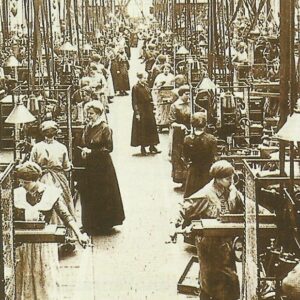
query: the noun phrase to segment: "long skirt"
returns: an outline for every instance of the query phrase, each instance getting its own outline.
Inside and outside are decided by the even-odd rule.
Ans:
[[[166,90],[162,89],[152,93],[153,97],[155,101],[156,113],[156,124],[159,126],[169,126],[170,124],[169,118],[171,106],[175,99],[173,90]]]
[[[170,122],[169,123],[169,118],[171,103],[165,102],[157,102],[156,107],[156,124],[159,126],[169,126]]]
[[[216,300],[236,300],[240,298],[240,290],[239,283],[235,263],[233,255],[232,242],[229,238],[209,237],[202,237],[196,236],[196,244],[200,267],[199,278],[201,290],[209,296]]]
[[[159,144],[159,138],[156,125],[155,117],[152,111],[153,110],[149,108],[148,110],[143,113],[140,113],[140,120],[137,120],[135,113],[134,113],[132,121],[131,145],[131,146],[135,147],[140,146],[148,146],[155,145]]]
[[[85,175],[82,181],[80,193],[81,197],[82,213],[82,224],[85,231],[90,234],[96,233],[106,229],[111,228],[116,225],[121,225],[125,217],[122,201],[117,178],[113,164],[109,153],[100,153],[97,162],[88,162],[86,169]]]
[[[184,197],[185,198],[189,197],[196,192],[206,185],[210,180],[210,177],[209,172],[211,164],[208,162],[204,162],[201,164],[191,164],[188,169]]]
[[[59,288],[59,284],[60,280],[59,276],[60,274],[59,269],[58,250],[56,244],[46,243],[34,243],[30,244],[23,244],[16,248],[16,258],[18,262],[16,269],[16,300],[61,300]]]
[[[178,183],[185,183],[186,178],[187,174],[187,166],[183,158],[183,144],[185,135],[185,131],[181,129],[178,125],[172,125],[171,130],[171,135],[172,143],[171,154],[172,170],[172,174],[173,182]]]
[[[46,169],[42,172],[44,173],[40,180],[42,182],[46,184],[47,185],[53,185],[58,188],[61,189],[62,193],[62,198],[68,209],[71,215],[75,218],[75,210],[73,201],[71,193],[69,186],[69,183],[63,171],[57,171],[50,169]],[[53,211],[53,215],[55,216],[56,215]],[[51,223],[56,223],[57,225],[57,222],[53,222]]]
[[[63,171],[57,171],[50,169],[45,169],[44,172],[43,176],[41,177],[40,181],[48,185],[53,185],[62,190],[62,198],[70,213],[73,217],[75,221],[76,219],[75,214],[75,210],[73,200],[69,186],[68,180],[67,179]],[[51,224],[63,224],[63,222],[54,210],[50,221]],[[71,229],[67,228],[67,235],[70,237],[74,237],[74,233]]]

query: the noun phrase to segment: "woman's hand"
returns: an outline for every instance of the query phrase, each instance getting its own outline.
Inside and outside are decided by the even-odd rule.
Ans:
[[[78,236],[78,240],[80,244],[83,248],[87,248],[86,247],[90,242],[90,240],[87,234],[85,233],[80,233]]]
[[[185,134],[189,133],[188,132],[188,128],[183,124],[180,124],[180,128],[183,132],[184,131]]]
[[[87,155],[91,153],[91,149],[90,149],[86,147],[82,148],[82,150],[81,155],[83,159],[86,159]]]

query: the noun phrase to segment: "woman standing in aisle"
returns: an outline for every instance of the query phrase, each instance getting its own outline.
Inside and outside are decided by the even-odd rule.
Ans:
[[[152,97],[151,92],[147,84],[148,74],[145,72],[137,73],[138,81],[133,87],[132,90],[132,98],[133,118],[132,125],[131,142],[131,146],[136,147],[141,146],[141,155],[147,155],[146,149],[145,147],[149,146],[149,152],[154,154],[159,152],[155,146],[159,143],[159,138],[157,130],[155,118],[153,110],[154,110],[153,101]]]
[[[94,100],[87,103],[85,108],[89,122],[85,128],[83,134],[83,146],[81,154],[86,163],[86,169],[81,188],[82,216],[82,223],[84,231],[90,234],[97,234],[106,232],[116,225],[121,225],[125,218],[118,182],[110,153],[113,149],[112,131],[104,120],[103,115],[103,107],[100,101]]]
[[[119,92],[121,96],[128,95],[127,91],[131,90],[130,89],[129,77],[128,72],[130,66],[129,63],[127,56],[124,50],[125,49],[120,49],[116,57],[117,70],[116,91],[118,91]]]
[[[21,300],[61,300],[59,288],[59,266],[57,246],[55,243],[24,243],[16,248],[16,255],[18,262],[16,269],[16,299]],[[52,185],[47,185],[38,180],[42,174],[42,169],[34,162],[29,161],[16,167],[16,176],[20,182],[20,187],[14,190],[14,204],[17,210],[22,211],[26,221],[35,221],[43,219],[47,223],[49,223],[54,212],[59,215],[65,225],[73,231],[79,242],[84,248],[87,244],[89,240],[87,235],[81,233],[74,219],[69,212],[61,196],[61,190]]]

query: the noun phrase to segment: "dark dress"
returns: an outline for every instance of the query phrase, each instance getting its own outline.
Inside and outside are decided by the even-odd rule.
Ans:
[[[110,70],[112,77],[114,90],[115,92],[117,91],[117,87],[118,83],[117,84],[118,78],[118,73],[117,75],[118,69],[118,63],[116,57],[115,57],[111,59],[111,66]]]
[[[83,146],[87,147],[93,151],[87,155],[86,162],[86,171],[83,177],[81,189],[82,211],[82,224],[85,231],[90,234],[98,232],[117,225],[121,225],[125,217],[118,183],[114,167],[109,153],[113,150],[112,131],[103,120],[101,123],[92,127],[89,124],[85,129],[83,135]]]
[[[159,138],[157,130],[155,118],[153,110],[153,101],[150,90],[148,86],[138,83],[132,87],[132,106],[134,111],[132,124],[131,145],[132,147],[142,146],[157,145],[159,142]],[[140,116],[140,121],[135,117],[138,115]]]
[[[186,181],[186,185],[184,197],[188,197],[206,185],[209,181],[209,171],[211,166],[215,159],[217,152],[217,142],[216,138],[212,135],[205,132],[199,135],[191,135],[187,136],[184,140],[183,153],[185,158],[191,162],[188,169],[188,173]]]
[[[154,64],[151,70],[150,72],[149,70],[148,84],[150,88],[153,88],[154,83],[156,78],[162,71],[162,65]]]
[[[146,51],[145,52],[145,56],[144,54],[145,62],[145,71],[149,73],[150,73],[152,68],[155,63],[156,56],[159,54],[155,51],[156,52],[153,52],[148,50]]]
[[[125,51],[128,58],[129,60],[131,57],[131,51],[130,42],[128,38],[125,38],[126,42],[126,44]]]
[[[119,54],[116,58],[116,76],[115,87],[115,91],[129,91],[130,89],[129,77],[128,73],[129,67],[129,62],[127,57],[128,56]]]
[[[188,130],[190,127],[190,106],[189,102],[184,103],[180,98],[171,105],[170,109],[169,120],[171,124],[170,137],[171,135],[171,148],[170,155],[171,153],[172,171],[172,176],[173,182],[178,183],[185,183],[187,174],[187,165],[183,158],[183,144],[186,133],[186,130],[182,129],[180,125],[183,124]]]

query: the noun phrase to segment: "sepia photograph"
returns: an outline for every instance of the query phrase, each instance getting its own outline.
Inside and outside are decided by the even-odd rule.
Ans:
[[[0,300],[300,300],[300,0],[0,0]]]

